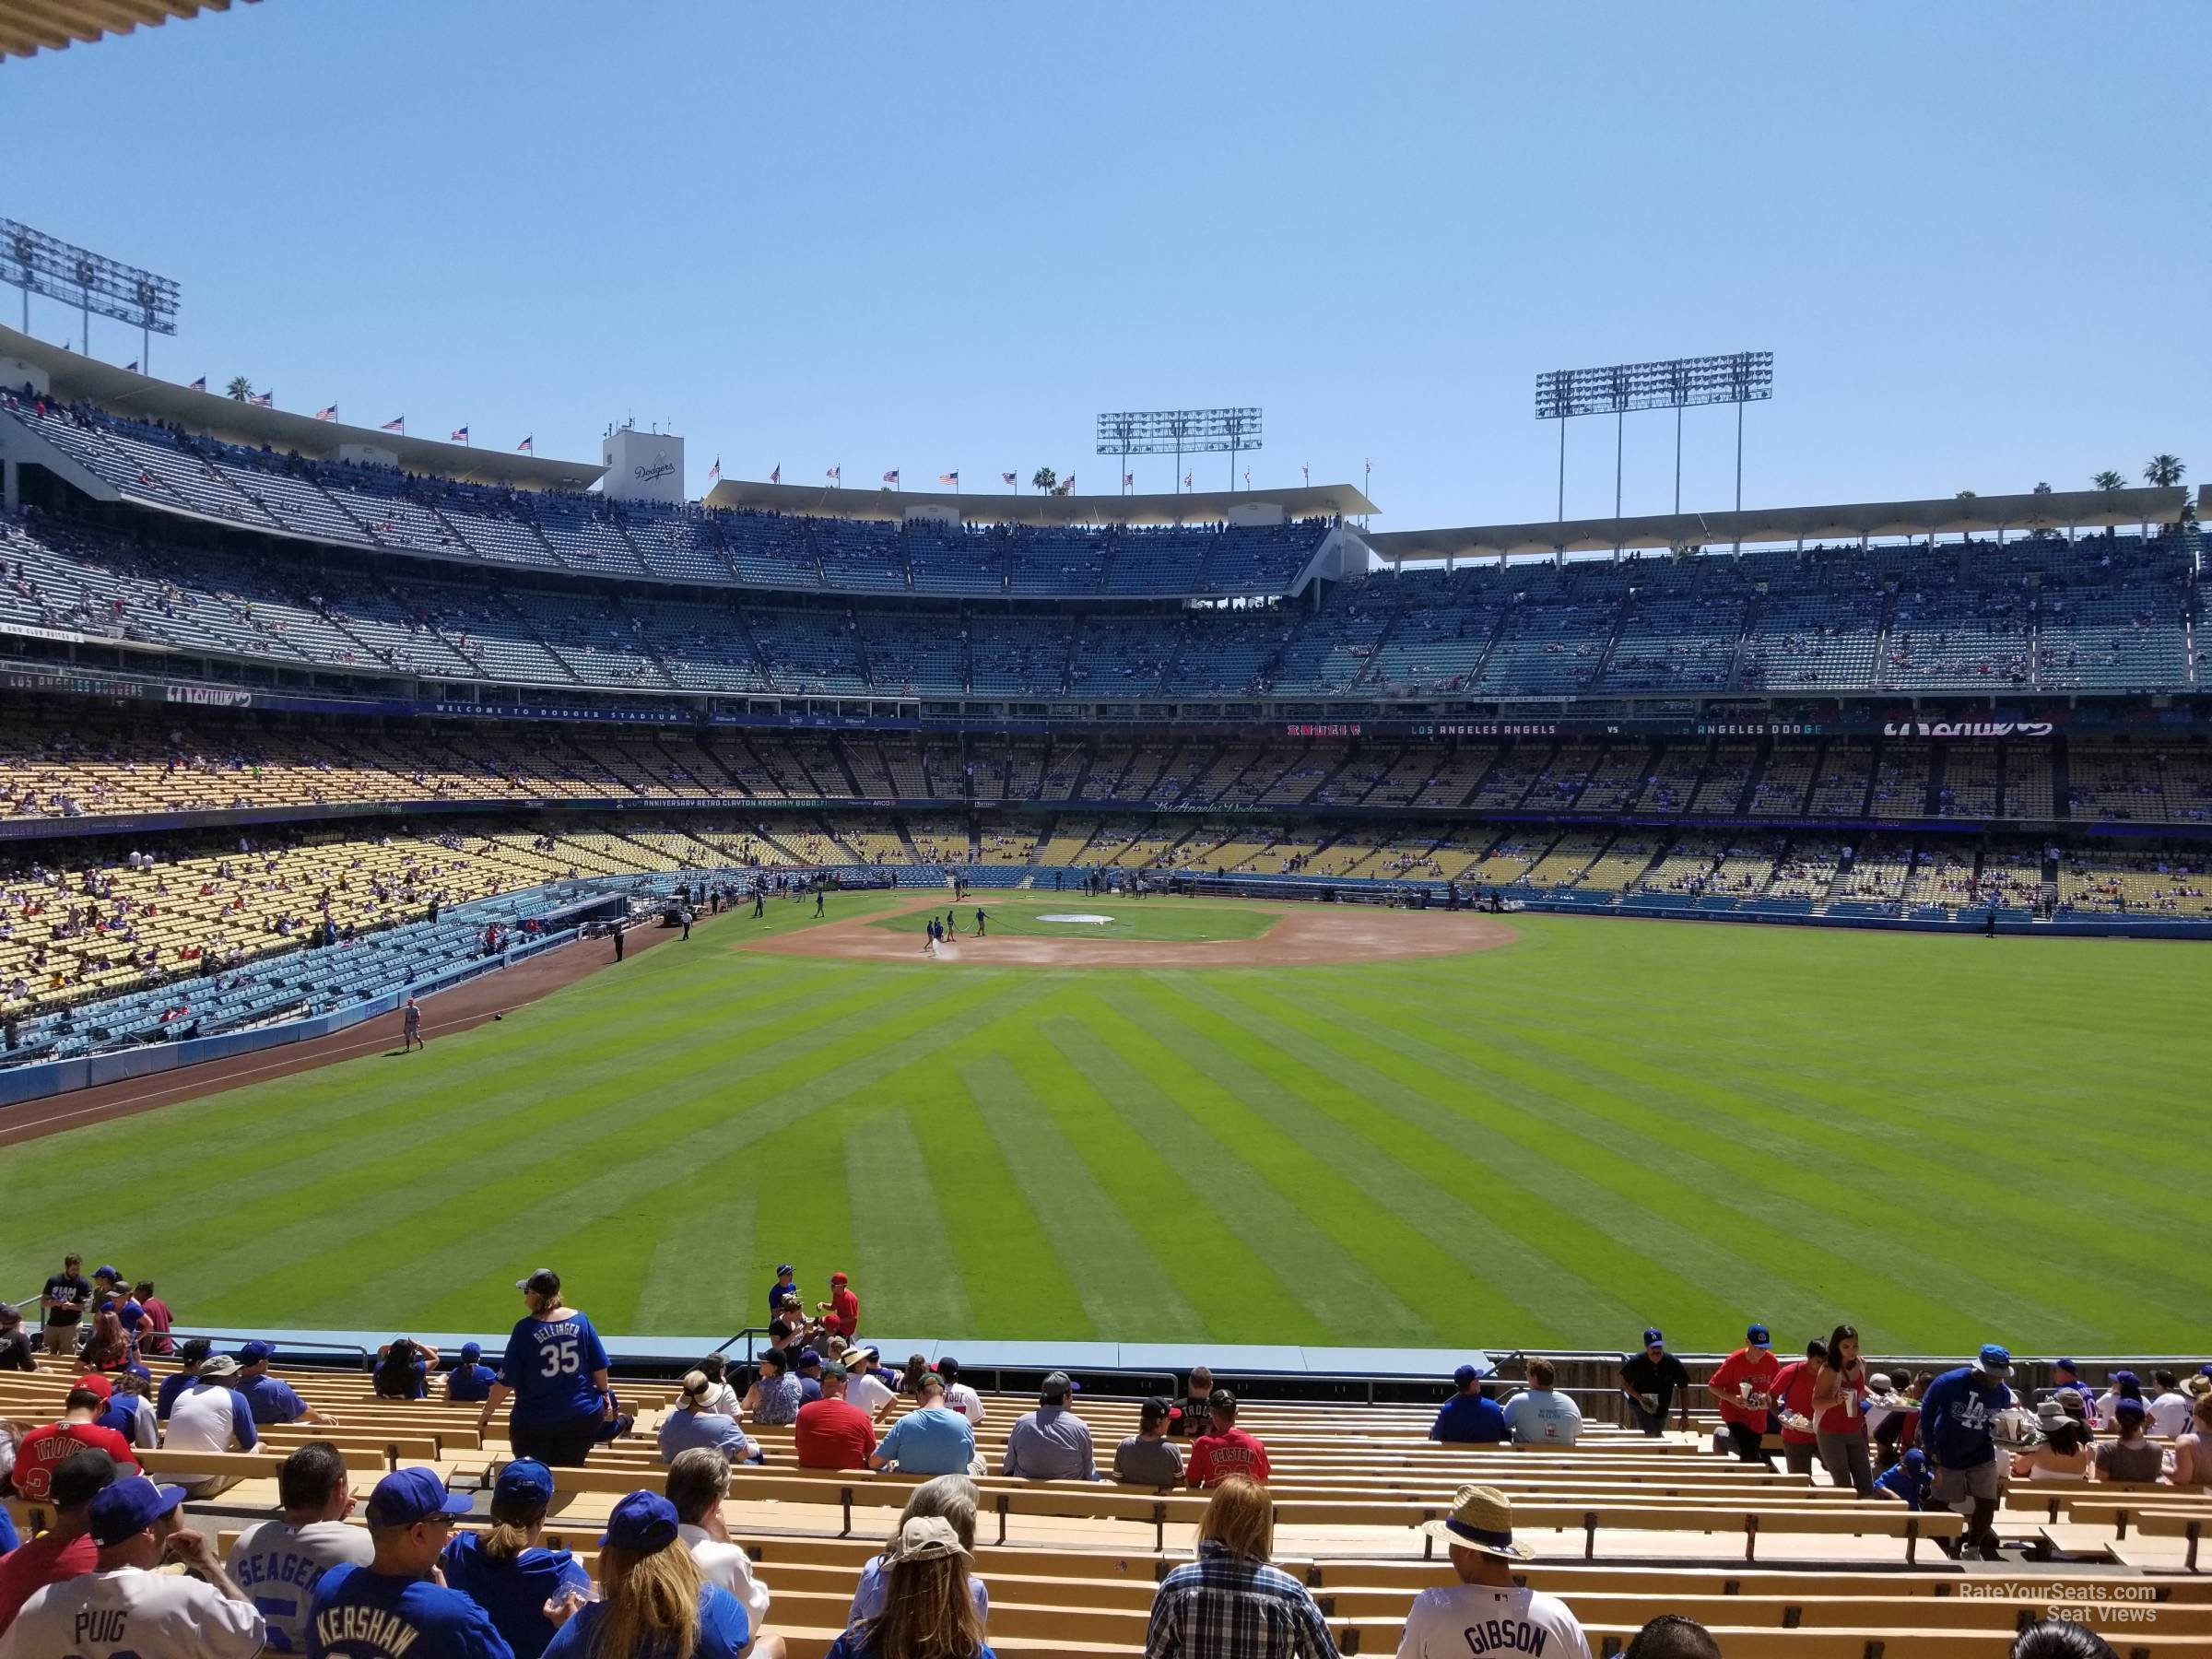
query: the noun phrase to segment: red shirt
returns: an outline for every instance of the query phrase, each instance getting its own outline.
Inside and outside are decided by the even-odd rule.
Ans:
[[[5,1632],[31,1594],[47,1584],[63,1582],[92,1571],[97,1564],[98,1547],[88,1532],[69,1535],[52,1530],[25,1543],[0,1559],[0,1632]]]
[[[1782,1367],[1774,1383],[1774,1396],[1778,1405],[1788,1412],[1809,1418],[1816,1376],[1812,1362],[1801,1359]],[[1785,1420],[1781,1433],[1785,1444],[1812,1444],[1817,1438],[1813,1431],[1792,1429]]]
[[[1711,1384],[1723,1421],[1764,1430],[1774,1382],[1782,1365],[1771,1350],[1746,1347],[1729,1354],[1712,1374]],[[1740,1383],[1751,1382],[1751,1392],[1758,1404],[1747,1404],[1739,1392]]]
[[[1197,1438],[1193,1443],[1185,1477],[1193,1488],[1213,1488],[1230,1476],[1243,1475],[1264,1483],[1269,1478],[1270,1465],[1264,1445],[1256,1439],[1240,1429],[1230,1428]]]
[[[846,1286],[839,1286],[832,1293],[830,1312],[823,1322],[826,1326],[850,1341],[856,1333],[859,1308],[858,1297]]]
[[[797,1463],[800,1467],[834,1470],[865,1468],[877,1442],[874,1425],[867,1413],[842,1399],[822,1398],[801,1406],[794,1426],[794,1441]]]
[[[1845,1398],[1823,1410],[1816,1424],[1818,1430],[1834,1434],[1864,1436],[1866,1432],[1865,1416],[1854,1406],[1865,1393],[1865,1369],[1863,1361],[1854,1361],[1849,1371],[1842,1375],[1842,1388]],[[1855,1403],[1853,1409],[1846,1410],[1846,1400]],[[1817,1370],[1825,1372],[1833,1368],[1823,1366]],[[1807,1366],[1808,1372],[1817,1369]]]
[[[152,1355],[166,1355],[171,1352],[173,1346],[167,1334],[171,1329],[172,1314],[164,1302],[157,1298],[149,1297],[141,1304],[146,1315],[146,1323],[154,1335],[141,1336],[140,1352]]]
[[[45,1501],[51,1499],[52,1472],[59,1464],[80,1450],[90,1448],[107,1452],[116,1464],[118,1479],[141,1474],[129,1442],[114,1430],[91,1424],[55,1423],[41,1427],[25,1435],[19,1446],[13,1477],[18,1494],[29,1500]]]

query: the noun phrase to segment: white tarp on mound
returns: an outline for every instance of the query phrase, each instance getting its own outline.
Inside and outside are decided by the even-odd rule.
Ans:
[[[1103,925],[1111,924],[1115,919],[1107,914],[1075,912],[1046,912],[1036,915],[1035,920],[1045,923]]]

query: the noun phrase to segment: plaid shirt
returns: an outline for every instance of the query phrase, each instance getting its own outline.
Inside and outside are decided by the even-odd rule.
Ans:
[[[1216,1542],[1202,1542],[1197,1561],[1176,1568],[1162,1583],[1152,1606],[1145,1659],[1337,1659],[1337,1651],[1318,1608],[1298,1581],[1275,1567],[1238,1557]]]

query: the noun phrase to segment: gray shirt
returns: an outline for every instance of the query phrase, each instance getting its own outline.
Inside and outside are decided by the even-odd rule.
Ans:
[[[1114,1476],[1118,1482],[1147,1486],[1169,1487],[1181,1486],[1183,1475],[1183,1462],[1180,1450],[1166,1438],[1151,1439],[1134,1434],[1120,1442],[1114,1457]]]
[[[1088,1426],[1061,1405],[1049,1405],[1020,1418],[1010,1432],[1002,1465],[1002,1475],[1027,1479],[1097,1479],[1092,1439]]]

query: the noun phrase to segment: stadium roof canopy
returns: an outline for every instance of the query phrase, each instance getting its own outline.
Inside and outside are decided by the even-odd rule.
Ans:
[[[1377,511],[1359,489],[1345,485],[1237,491],[1127,495],[967,494],[770,483],[724,479],[703,498],[705,506],[835,518],[898,521],[916,507],[949,507],[967,523],[1012,523],[1034,525],[1132,524],[1159,525],[1226,522],[1235,508],[1278,507],[1289,518],[1361,515]]]
[[[0,0],[0,58],[30,56],[40,49],[63,50],[74,42],[94,42],[108,35],[125,35],[142,27],[158,27],[173,18],[189,18],[207,10],[228,11],[233,0]]]
[[[1836,542],[2175,522],[2181,512],[2186,491],[2177,487],[1947,498],[1930,500],[1656,515],[1377,533],[1365,538],[1379,559],[1392,563],[1452,559],[1540,556],[1645,548]]]
[[[65,403],[82,399],[120,415],[167,423],[229,443],[337,461],[342,446],[368,446],[391,453],[405,470],[465,481],[532,488],[585,489],[602,476],[606,466],[406,436],[252,404],[118,368],[0,324],[0,359],[17,357],[46,372],[53,397]]]

